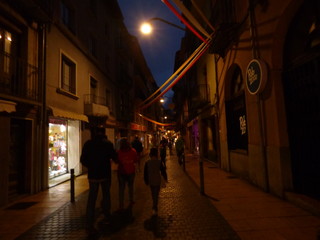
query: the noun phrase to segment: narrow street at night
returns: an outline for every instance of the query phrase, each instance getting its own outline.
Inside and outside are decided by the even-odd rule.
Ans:
[[[69,182],[60,185],[55,188],[61,188],[60,193],[53,194],[54,188],[49,189],[52,193],[49,199],[42,193],[23,200],[37,203],[25,210],[19,210],[5,209],[0,212],[0,240],[19,239],[169,239],[284,239],[316,239],[317,227],[320,223],[320,219],[286,201],[270,195],[225,171],[220,170],[210,163],[204,162],[205,186],[206,196],[201,195],[199,190],[198,157],[194,155],[188,154],[186,160],[186,172],[179,166],[175,155],[169,155],[167,165],[169,183],[161,190],[158,217],[152,216],[151,205],[151,197],[149,189],[143,182],[143,175],[141,171],[136,175],[135,190],[135,203],[132,212],[128,211],[121,213],[116,212],[118,205],[118,184],[115,171],[113,175],[112,194],[112,206],[113,214],[111,223],[106,225],[101,221],[103,216],[98,217],[97,224],[100,233],[93,238],[88,238],[85,229],[85,209],[87,196],[85,176],[81,176],[76,179],[76,199],[75,203],[68,202],[70,197]],[[62,206],[47,216],[48,209],[52,209],[58,205],[58,197],[62,198]]]

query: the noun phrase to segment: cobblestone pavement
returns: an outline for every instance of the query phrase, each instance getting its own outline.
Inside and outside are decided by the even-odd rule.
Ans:
[[[135,204],[133,208],[120,213],[116,211],[118,204],[118,186],[115,171],[113,174],[113,182],[111,191],[112,195],[112,208],[113,212],[111,224],[103,224],[101,213],[97,208],[97,227],[99,231],[98,235],[87,237],[85,229],[85,208],[87,197],[87,191],[76,198],[76,203],[68,203],[55,212],[47,218],[16,239],[124,239],[183,239],[223,239],[230,240],[239,238],[222,216],[217,211],[207,198],[200,195],[197,187],[183,171],[178,164],[175,156],[169,156],[167,160],[167,169],[169,182],[166,187],[161,189],[159,201],[159,213],[157,217],[152,216],[151,207],[152,203],[150,191],[148,187],[144,185],[142,172],[137,173],[135,184]]]

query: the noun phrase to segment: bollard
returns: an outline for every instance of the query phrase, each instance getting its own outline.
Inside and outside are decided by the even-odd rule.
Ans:
[[[200,193],[201,195],[205,195],[204,186],[204,176],[203,165],[203,161],[200,156],[199,162],[200,178]]]
[[[70,175],[71,173],[70,180],[70,190],[71,198],[71,202],[75,202],[75,180],[74,169],[70,169]]]
[[[182,156],[183,166],[183,170],[186,171],[185,164],[185,154],[183,151]]]

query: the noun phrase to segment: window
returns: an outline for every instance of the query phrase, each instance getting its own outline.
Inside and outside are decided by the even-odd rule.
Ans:
[[[229,93],[225,95],[228,96],[228,100],[226,102],[227,131],[228,141],[228,146],[229,150],[233,150],[237,149],[248,150],[248,138],[247,125],[246,108],[244,87],[244,83],[242,75],[241,70],[237,65],[233,71],[231,80],[230,84]]]
[[[106,89],[106,106],[108,106],[110,111],[111,111],[112,103],[111,95],[111,91],[108,89]]]
[[[74,94],[76,94],[76,80],[75,76],[76,70],[76,64],[71,60],[64,55],[62,53],[61,70],[61,89],[62,89],[67,92]]]
[[[105,26],[105,34],[107,38],[108,40],[111,32],[111,31],[109,23],[106,23]]]
[[[91,76],[90,77],[90,93],[92,100],[92,102],[97,104],[98,102],[98,94],[97,89],[98,91],[97,85],[98,87],[98,81],[94,78]]]
[[[89,42],[89,50],[91,54],[95,57],[97,57],[97,48],[96,39],[94,37],[90,37]]]
[[[96,15],[97,15],[97,0],[90,0],[90,8],[93,14]]]
[[[71,32],[75,33],[75,19],[74,15],[75,15],[73,11],[63,2],[61,2],[60,8],[61,14],[60,12],[62,22]]]
[[[1,29],[0,27],[0,41],[1,61],[1,72],[3,72],[5,74],[10,74],[12,71],[12,56],[13,38],[12,33],[4,29]]]

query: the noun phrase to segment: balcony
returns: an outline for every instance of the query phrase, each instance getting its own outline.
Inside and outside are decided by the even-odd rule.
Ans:
[[[18,58],[12,56],[4,52],[0,52],[0,94],[4,95],[33,101],[40,102],[41,96],[40,91],[41,87],[41,83],[39,80],[39,70],[37,67],[27,63],[25,60]]]
[[[84,114],[89,116],[100,117],[109,117],[110,115],[109,107],[107,106],[106,105],[106,99],[102,97],[91,94],[87,94],[85,95],[84,96]]]
[[[207,106],[211,103],[210,98],[210,88],[209,84],[198,84],[196,89],[195,90],[192,94],[192,97],[190,102],[189,103],[189,111],[191,116],[196,115],[199,110]]]

